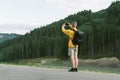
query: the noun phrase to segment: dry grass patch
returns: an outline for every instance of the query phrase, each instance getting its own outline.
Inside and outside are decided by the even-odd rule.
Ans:
[[[39,62],[42,64],[43,64],[55,62],[59,59],[56,58],[51,58],[53,59],[44,59]]]
[[[80,60],[79,59],[79,64],[84,65],[92,65],[102,67],[118,67],[120,63],[119,59],[118,59],[114,57],[110,58],[106,58],[94,59]]]

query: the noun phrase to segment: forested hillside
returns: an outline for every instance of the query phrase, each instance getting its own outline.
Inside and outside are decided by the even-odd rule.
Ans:
[[[108,8],[94,13],[90,10],[85,10],[69,16],[64,19],[52,23],[46,26],[39,27],[36,29],[35,29],[29,33],[27,33],[23,36],[13,40],[5,42],[0,44],[0,60],[3,61],[15,60],[22,59],[34,58],[50,56],[55,57],[66,58],[67,56],[67,47],[68,37],[62,33],[61,28],[62,24],[66,22],[70,22],[76,20],[78,23],[78,29],[79,29],[85,32],[85,36],[84,41],[80,43],[79,50],[79,57],[82,58],[92,58],[109,57],[114,56],[119,58],[120,59],[120,18],[120,1],[115,1],[117,2],[113,2]]]

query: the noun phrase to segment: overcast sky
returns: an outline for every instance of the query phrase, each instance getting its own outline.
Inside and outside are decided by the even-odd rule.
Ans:
[[[111,3],[112,2],[117,0],[0,0],[0,33],[12,33],[25,34],[27,32],[43,25],[49,24],[55,21],[57,21],[66,17],[69,15],[76,13],[80,11],[92,9],[91,10],[94,12],[107,8]]]

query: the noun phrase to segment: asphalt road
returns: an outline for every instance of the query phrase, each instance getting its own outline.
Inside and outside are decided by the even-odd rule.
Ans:
[[[120,80],[120,74],[104,73],[88,72],[84,71],[74,72],[68,72],[67,70],[53,69],[44,68],[32,67],[22,66],[8,65],[0,64],[0,80]]]

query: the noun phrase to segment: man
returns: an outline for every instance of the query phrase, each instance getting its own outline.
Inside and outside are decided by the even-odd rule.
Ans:
[[[74,29],[74,30],[78,30],[76,29],[77,23],[78,22],[74,21],[70,24],[70,22],[67,26],[71,27],[73,29],[67,29],[65,29],[66,24],[64,23],[62,26],[62,32],[68,36],[69,37],[68,46],[68,54],[70,57],[71,62],[72,66],[72,68],[68,71],[73,72],[77,72],[78,71],[77,67],[78,69],[78,45],[74,45],[72,41],[73,37],[74,37],[75,31],[71,30]]]

